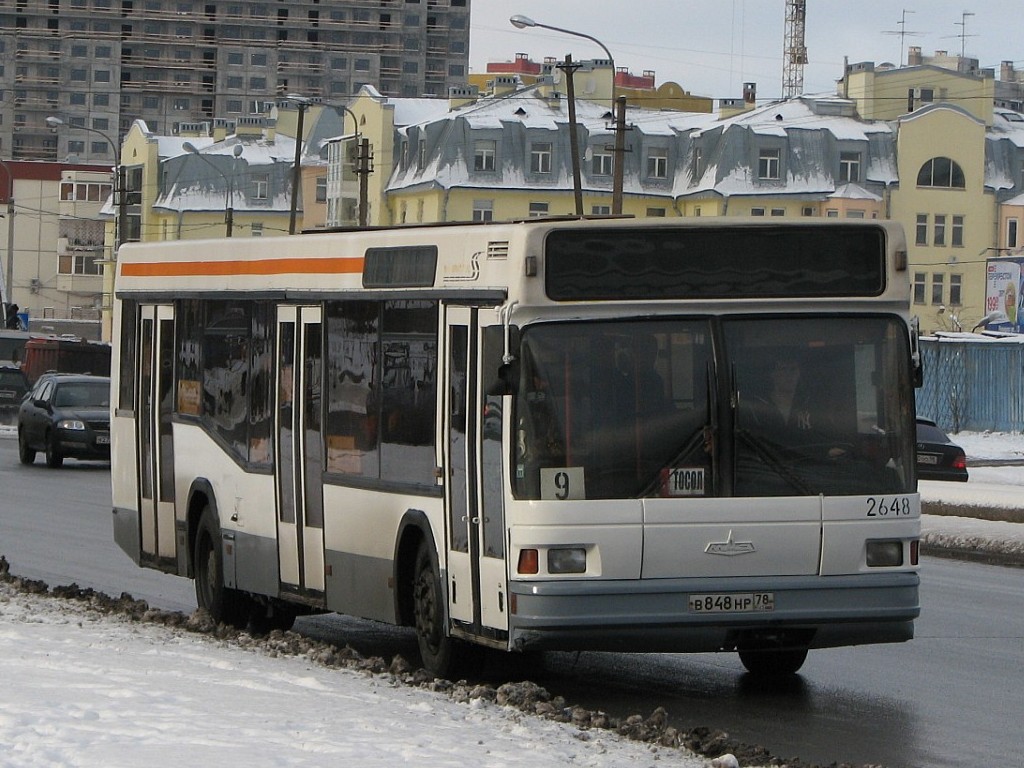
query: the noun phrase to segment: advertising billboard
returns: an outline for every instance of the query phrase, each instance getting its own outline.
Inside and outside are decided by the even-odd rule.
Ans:
[[[1021,282],[1024,271],[1024,257],[1004,257],[987,261],[986,276],[986,299],[985,310],[988,321],[985,325],[985,329],[1020,333],[1024,332],[1024,294]]]

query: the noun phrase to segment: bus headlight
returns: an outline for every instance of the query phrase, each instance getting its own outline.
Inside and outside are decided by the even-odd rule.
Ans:
[[[868,567],[893,567],[903,565],[903,542],[899,540],[876,540],[866,542],[866,562]]]
[[[57,425],[59,429],[74,431],[84,431],[86,427],[83,421],[75,419],[61,419]]]
[[[586,550],[582,546],[572,548],[554,548],[548,550],[547,555],[548,572],[552,574],[585,573],[587,569],[586,560]]]

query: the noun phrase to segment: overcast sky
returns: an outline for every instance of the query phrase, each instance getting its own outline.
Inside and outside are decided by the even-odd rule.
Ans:
[[[471,0],[471,72],[484,72],[489,61],[511,61],[517,53],[525,53],[538,62],[548,55],[561,59],[570,52],[575,60],[604,57],[600,47],[587,40],[541,29],[518,30],[508,22],[512,14],[526,15],[538,22],[592,35],[611,51],[617,67],[627,67],[635,74],[654,69],[658,84],[671,79],[693,94],[719,98],[742,96],[742,83],[757,82],[758,101],[781,96],[785,18],[785,0],[722,0],[708,3],[691,0],[633,0],[629,2],[582,0]],[[1021,33],[1021,4],[1017,1],[911,0],[897,3],[880,0],[807,0],[806,41],[809,62],[804,71],[805,93],[833,92],[843,69],[844,55],[852,63],[866,61],[898,63],[901,58],[901,37],[897,32],[904,29],[902,62],[910,46],[918,45],[927,56],[940,49],[959,55],[963,43],[966,55],[978,58],[982,66],[997,69],[1003,60],[1014,61],[1017,69],[1024,69],[1024,37]],[[900,25],[904,8],[907,22]]]

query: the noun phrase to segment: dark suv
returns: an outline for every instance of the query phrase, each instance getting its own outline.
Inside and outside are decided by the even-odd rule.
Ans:
[[[37,450],[45,452],[47,466],[55,468],[61,467],[65,458],[110,460],[110,379],[105,377],[71,374],[47,374],[40,379],[21,405],[18,414],[19,457],[23,464],[34,463]]]
[[[27,378],[22,370],[16,366],[0,364],[0,421],[7,417],[13,417],[22,400],[29,390],[29,384]]]

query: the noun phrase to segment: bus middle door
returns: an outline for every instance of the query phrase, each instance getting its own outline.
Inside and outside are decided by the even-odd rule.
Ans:
[[[174,310],[172,306],[151,305],[141,307],[138,334],[139,355],[138,372],[137,440],[139,455],[139,482],[142,561],[159,569],[174,572],[176,568],[174,463],[172,417],[175,407],[173,395],[174,345]]]
[[[321,428],[322,348],[321,311],[319,307],[278,306],[277,327],[277,418],[275,464],[277,499],[278,554],[281,589],[315,604],[323,603],[325,588]]]

